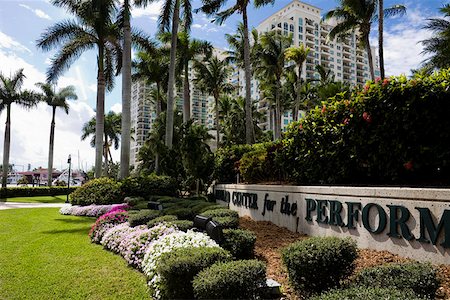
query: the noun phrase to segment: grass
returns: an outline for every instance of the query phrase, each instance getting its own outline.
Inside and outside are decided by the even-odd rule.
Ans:
[[[67,195],[60,195],[58,196],[44,196],[24,197],[19,197],[9,198],[8,197],[7,202],[11,202],[32,203],[64,203],[66,200]]]
[[[0,299],[149,299],[149,294],[147,288],[145,276],[136,270],[128,266],[120,256],[104,250],[100,245],[91,244],[88,235],[90,225],[94,222],[94,218],[67,216],[59,215],[57,208],[35,208],[33,209],[16,209],[0,211]]]

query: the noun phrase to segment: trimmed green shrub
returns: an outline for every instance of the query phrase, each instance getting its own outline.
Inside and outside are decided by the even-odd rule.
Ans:
[[[234,229],[226,229],[222,231],[224,240],[220,246],[229,251],[235,258],[240,259],[248,259],[253,257],[254,253],[254,249],[256,240],[256,236],[253,232],[248,230]]]
[[[113,179],[104,177],[100,178],[94,179],[87,182],[70,194],[71,205],[79,205],[102,204],[107,204],[122,203],[124,199],[124,194],[121,192],[120,187],[121,185]]]
[[[291,244],[282,250],[282,259],[287,268],[290,280],[295,289],[310,293],[317,293],[338,286],[342,280],[351,274],[354,269],[354,261],[357,257],[357,250],[355,242],[349,238],[343,239],[335,237],[312,237]]]
[[[63,187],[57,186],[53,186],[51,187],[16,187],[0,188],[0,198],[28,197],[37,196],[49,196],[66,195],[67,192],[72,193],[79,188],[77,187],[71,187],[67,191],[67,186]]]
[[[175,206],[163,211],[166,214],[175,215],[180,220],[193,220],[195,216],[195,215],[192,210],[193,209],[185,208],[179,208],[179,206]]]
[[[216,204],[215,203],[200,201],[198,202],[197,202],[191,207],[193,211],[196,215],[208,210],[217,208]]]
[[[174,221],[169,222],[169,224],[175,225],[178,229],[185,232],[188,230],[194,228],[193,221],[187,220],[176,220]]]
[[[164,299],[190,299],[194,298],[192,283],[194,276],[204,269],[212,265],[217,262],[223,262],[231,260],[231,256],[227,251],[217,247],[197,247],[195,248],[179,248],[169,252],[162,254],[157,268],[157,272],[160,276],[161,280],[160,284],[161,296]]]
[[[148,223],[149,221],[154,219],[160,216],[160,212],[156,210],[152,210],[146,209],[145,210],[141,210],[136,212],[130,212],[129,219],[130,226],[133,227],[140,225],[144,225]]]
[[[358,285],[370,287],[382,287],[396,289],[398,290],[409,289],[413,290],[416,294],[422,297],[426,297],[430,299],[434,299],[436,291],[439,286],[439,282],[436,276],[436,271],[431,264],[415,262],[406,262],[408,263],[388,264],[363,270],[356,276],[355,283]]]
[[[255,260],[242,260],[223,263],[217,263],[199,273],[193,281],[194,294],[196,298],[201,299],[253,299],[257,297],[259,292],[259,288],[266,285],[266,267],[263,262]]]
[[[224,228],[231,228],[231,229],[240,227],[239,226],[239,219],[235,217],[225,216],[227,217],[213,217],[212,220],[218,222]]]
[[[219,204],[214,204],[214,205],[207,207],[205,207],[199,210],[199,214],[201,214],[205,212],[206,211],[210,210],[214,210],[222,208],[224,208],[224,206]]]
[[[217,208],[219,209],[208,210],[203,212],[202,215],[208,217],[232,217],[239,218],[239,216],[237,212],[227,208]]]
[[[410,290],[399,290],[386,288],[374,287],[353,287],[349,288],[340,290],[338,289],[327,292],[318,296],[312,297],[311,300],[334,300],[353,299],[376,300],[387,300],[385,299],[394,300],[422,300],[425,298],[421,298],[416,295]]]
[[[278,151],[282,148],[282,144],[281,140],[276,142],[272,142],[253,145],[253,150],[244,154],[240,160],[239,171],[243,181],[251,183],[266,181],[276,181],[282,179],[282,174],[281,169],[277,163],[277,156],[279,156]]]
[[[121,190],[124,195],[131,196],[142,197],[151,200],[150,197],[156,195],[173,196],[177,195],[178,186],[175,179],[167,176],[160,176],[153,174],[145,176],[131,177],[126,178],[122,181]]]
[[[236,145],[229,147],[225,147],[217,149],[215,153],[215,162],[214,177],[221,183],[236,183],[237,178],[236,177],[239,171],[239,162],[243,155],[248,152],[252,151],[252,145]]]
[[[310,111],[302,120],[291,124],[285,136],[283,153],[284,157],[281,167],[290,176],[290,180],[303,184],[357,184],[430,184],[435,185],[441,183],[447,184],[450,177],[450,152],[448,146],[442,142],[450,140],[450,124],[448,113],[450,109],[450,69],[444,69],[430,76],[426,76],[409,79],[405,76],[392,77],[376,82],[368,82],[363,89],[358,89],[351,94],[341,93],[330,99],[321,106]]]
[[[170,222],[178,220],[178,219],[176,216],[172,215],[165,215],[154,218],[147,223],[147,226],[150,228],[160,223],[165,222]]]

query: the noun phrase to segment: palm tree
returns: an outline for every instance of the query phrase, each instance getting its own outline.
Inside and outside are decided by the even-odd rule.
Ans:
[[[161,32],[171,32],[170,55],[170,60],[168,81],[167,96],[166,132],[165,141],[166,146],[171,150],[173,142],[174,118],[174,97],[175,75],[178,30],[180,19],[180,8],[182,9],[183,15],[183,23],[184,31],[188,32],[192,23],[192,9],[190,0],[166,0],[163,5],[162,12],[159,18],[159,28]],[[135,5],[144,7],[153,2],[155,0],[135,0]]]
[[[450,4],[446,4],[439,10],[445,17],[440,19],[436,18],[429,19],[428,24],[424,27],[430,30],[435,34],[431,38],[421,41],[424,47],[423,53],[433,55],[427,60],[425,65],[434,68],[446,68],[450,67]]]
[[[104,131],[102,135],[104,136],[103,154],[105,161],[105,175],[107,174],[106,170],[108,170],[108,164],[112,162],[112,158],[110,148],[113,144],[116,151],[119,147],[121,132],[121,113],[116,114],[115,112],[111,111],[104,117]],[[92,135],[90,143],[92,147],[95,147],[96,139],[96,132],[97,128],[96,123],[96,118],[94,117],[82,126],[82,133],[81,140],[84,140],[88,137]]]
[[[95,143],[96,154],[95,159],[95,177],[100,177],[102,173],[102,155],[104,123],[105,89],[112,90],[113,86],[114,71],[119,72],[120,68],[120,62],[122,58],[122,51],[119,40],[120,36],[119,28],[114,22],[116,15],[115,1],[111,0],[77,1],[68,1],[54,0],[52,4],[62,7],[64,7],[76,16],[77,21],[69,20],[60,22],[47,29],[38,41],[38,47],[46,51],[61,46],[60,50],[52,60],[51,66],[47,73],[47,81],[55,81],[71,64],[76,59],[85,51],[90,49],[97,48],[97,91]]]
[[[66,100],[76,100],[77,96],[75,92],[75,88],[71,85],[61,89],[56,93],[54,89],[50,83],[37,83],[36,86],[40,88],[43,93],[42,97],[42,101],[46,102],[52,109],[52,118],[51,123],[49,145],[48,168],[48,186],[52,185],[53,158],[54,146],[55,124],[55,119],[56,109],[59,108],[65,109],[64,110],[67,115],[69,112],[69,106]]]
[[[39,99],[38,95],[29,91],[21,91],[21,90],[25,76],[22,68],[14,74],[9,77],[9,78],[0,73],[0,110],[6,108],[6,118],[4,138],[3,159],[3,166],[9,166],[10,147],[11,129],[11,106],[13,103],[26,108],[30,108],[36,105]],[[8,168],[3,168],[2,181],[2,187],[5,188],[7,184]]]
[[[324,19],[327,20],[332,18],[336,18],[337,24],[332,29],[329,34],[329,38],[332,39],[339,37],[345,38],[351,31],[358,30],[359,36],[359,43],[361,47],[365,47],[367,53],[369,64],[371,77],[373,81],[375,78],[373,61],[370,43],[369,39],[372,25],[372,22],[378,18],[378,13],[377,8],[378,0],[340,0],[340,6],[332,10],[325,14]],[[384,9],[384,16],[389,16],[403,14],[406,10],[404,6],[400,5],[395,5],[391,7]]]
[[[232,90],[232,85],[228,81],[229,69],[225,60],[219,60],[217,56],[212,56],[209,60],[202,62],[194,61],[194,66],[196,73],[196,77],[194,81],[200,91],[206,93],[214,98],[215,104],[216,132],[216,138],[217,148],[219,148],[220,139],[219,132],[220,134],[219,111],[219,100],[221,95]]]
[[[303,65],[311,49],[309,47],[305,47],[303,43],[298,47],[291,47],[285,50],[285,59],[294,61],[298,69],[297,74],[297,81],[296,85],[297,93],[297,97],[296,102],[293,108],[292,115],[293,113],[293,121],[298,121],[298,106],[300,102],[300,94],[302,78],[302,73]]]
[[[243,28],[243,37],[244,45],[243,49],[245,77],[246,123],[246,141],[248,144],[252,144],[255,138],[253,134],[253,119],[251,115],[252,100],[251,97],[251,73],[250,51],[249,32],[247,10],[250,0],[236,0],[236,3],[231,7],[223,11],[218,12],[227,0],[203,0],[203,6],[198,10],[200,10],[208,15],[216,15],[215,22],[221,25],[227,19],[235,13],[242,14]],[[256,8],[264,6],[268,4],[273,4],[275,0],[254,0],[253,3]]]
[[[281,113],[282,115],[281,107],[281,88],[282,80],[285,70],[285,51],[291,44],[292,36],[284,36],[279,33],[271,31],[260,36],[260,48],[258,54],[259,60],[255,72],[256,75],[262,80],[270,82],[274,85],[275,91],[275,115],[274,138],[277,139],[281,138]]]

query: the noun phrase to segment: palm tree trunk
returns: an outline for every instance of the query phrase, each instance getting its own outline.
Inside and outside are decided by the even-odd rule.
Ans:
[[[191,116],[190,103],[190,95],[189,74],[189,65],[187,60],[184,65],[184,82],[183,87],[184,85],[184,90],[183,113],[183,122],[186,123],[190,120]]]
[[[3,154],[3,165],[2,184],[2,188],[6,188],[7,186],[7,180],[9,168],[10,145],[10,132],[11,118],[10,120],[11,114],[11,104],[7,104],[7,115],[5,125],[4,143]]]
[[[50,187],[52,184],[52,178],[53,162],[54,142],[55,122],[55,120],[56,106],[52,106],[52,116],[50,132],[49,148],[48,167],[48,186]]]
[[[371,78],[373,80],[375,80],[374,69],[373,59],[372,56],[371,48],[369,39],[369,35],[366,36],[366,42],[365,40],[366,45],[366,49],[368,57],[369,66]]]
[[[275,137],[276,139],[280,139],[281,137],[281,109],[280,92],[281,86],[280,79],[277,79],[276,86],[276,109],[275,116],[276,132]]]
[[[379,50],[379,54],[380,74],[382,79],[386,78],[385,77],[384,60],[383,44],[384,18],[384,5],[383,0],[378,0],[379,10],[378,14],[379,16],[378,22],[379,22],[378,26]]]
[[[301,99],[301,94],[300,96],[301,90],[301,83],[302,67],[303,63],[301,62],[298,67],[297,89],[296,102],[293,108],[293,121],[298,121],[298,112],[299,106]]]
[[[247,8],[245,7],[242,13],[243,17],[244,35],[244,59],[245,81],[245,111],[246,119],[245,117],[246,139],[246,144],[253,144],[254,140],[253,131],[252,105],[251,92],[251,78],[250,55],[250,49],[248,31],[248,27]]]
[[[104,123],[105,89],[104,64],[104,50],[102,46],[99,46],[98,65],[97,90],[96,116],[95,141],[96,154],[95,157],[95,177],[98,178],[102,176],[102,166],[103,148],[104,144],[103,143]]]
[[[104,176],[108,176],[108,149],[109,151],[108,138],[106,134],[105,135],[104,152],[105,164],[104,168],[104,172],[103,174]]]
[[[160,96],[160,82],[157,82],[156,84],[157,88],[156,101],[156,113],[157,117],[161,114],[162,110],[162,108]]]
[[[170,53],[170,63],[169,70],[168,89],[167,104],[166,125],[166,129],[165,142],[166,146],[170,149],[172,148],[173,138],[174,112],[173,114],[174,106],[174,95],[175,73],[176,56],[177,42],[177,36],[178,32],[179,20],[180,0],[175,0],[175,5],[173,13],[172,22],[171,44]]]
[[[123,54],[122,61],[123,65],[122,74],[122,98],[121,141],[120,171],[119,178],[122,179],[129,176],[130,154],[131,128],[131,114],[130,110],[131,94],[131,38],[130,17],[129,13],[125,13],[123,28],[124,33],[123,48]],[[124,5],[127,9],[129,6],[129,0],[125,0]]]
[[[220,132],[219,115],[219,97],[218,95],[214,95],[215,105],[215,109],[216,127],[216,145],[217,149],[219,149],[220,141]]]

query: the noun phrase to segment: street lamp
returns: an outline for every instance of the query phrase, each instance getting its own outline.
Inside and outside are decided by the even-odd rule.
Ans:
[[[68,175],[67,190],[67,194],[66,203],[69,203],[69,195],[70,181],[71,165],[71,156],[70,153],[67,161],[67,162],[69,165]]]

